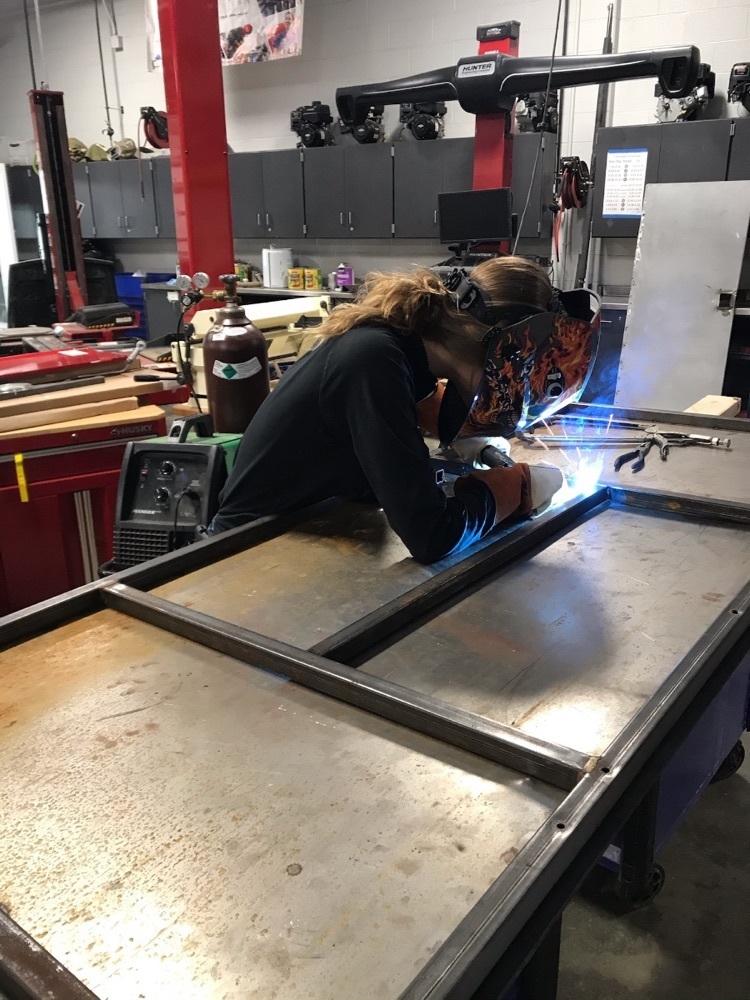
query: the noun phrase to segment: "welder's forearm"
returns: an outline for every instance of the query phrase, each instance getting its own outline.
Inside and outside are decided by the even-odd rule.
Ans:
[[[469,491],[474,489],[477,482],[483,483],[492,494],[495,504],[495,525],[515,514],[525,515],[531,512],[531,484],[529,467],[524,462],[514,466],[491,469],[486,471],[477,471],[456,481],[455,490],[457,496],[462,496]]]
[[[422,509],[416,517],[407,520],[402,516],[389,519],[414,559],[425,564],[430,564],[463,550],[483,537],[495,526],[495,503],[490,490],[478,481],[460,497],[448,498],[430,510]]]

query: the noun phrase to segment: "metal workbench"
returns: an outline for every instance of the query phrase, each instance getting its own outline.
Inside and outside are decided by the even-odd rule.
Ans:
[[[554,964],[555,930],[566,901],[636,811],[684,741],[743,667],[750,631],[750,433],[743,421],[699,420],[733,435],[733,451],[677,450],[666,464],[652,454],[642,474],[603,472],[604,485],[535,519],[506,526],[461,555],[427,568],[413,562],[376,508],[328,503],[315,510],[257,522],[6,618],[0,625],[0,764],[4,820],[0,834],[0,957],[0,995],[42,996],[38,982],[53,983],[55,998],[308,998],[495,998],[512,990],[531,1000],[554,997],[554,973],[530,975],[550,940],[546,962]],[[550,457],[516,441],[513,454],[531,460]]]

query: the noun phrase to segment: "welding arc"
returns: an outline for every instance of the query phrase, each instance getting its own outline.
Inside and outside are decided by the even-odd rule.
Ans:
[[[512,253],[516,254],[523,226],[529,207],[544,140],[545,131],[543,127],[539,134],[539,140],[531,173],[526,200],[519,222],[513,246]],[[551,90],[552,77],[554,68],[563,4],[563,0],[558,0],[555,30],[548,76],[541,121],[545,123]]]

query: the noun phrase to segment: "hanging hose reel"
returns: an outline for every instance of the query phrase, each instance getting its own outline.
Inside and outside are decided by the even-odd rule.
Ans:
[[[158,112],[155,108],[148,106],[141,109],[140,123],[143,123],[144,134],[148,143],[155,149],[165,149],[169,147],[169,137],[168,122],[166,112]]]
[[[556,199],[551,207],[555,214],[553,230],[553,237],[556,257],[559,263],[559,237],[565,211],[583,208],[586,204],[591,182],[588,165],[578,157],[561,158]]]

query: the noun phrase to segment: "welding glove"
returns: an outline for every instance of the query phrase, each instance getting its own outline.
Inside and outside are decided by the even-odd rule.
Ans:
[[[548,508],[554,495],[563,486],[564,478],[558,467],[542,464],[530,466],[525,463],[519,463],[509,468],[497,468],[484,471],[477,471],[468,476],[457,479],[454,488],[455,495],[459,496],[472,488],[472,480],[479,480],[487,485],[492,493],[496,506],[495,525],[513,515],[518,516],[527,516],[540,513]]]
[[[486,447],[492,446],[506,455],[510,455],[510,444],[505,438],[494,436],[472,436],[457,439],[450,445],[462,461],[466,464],[476,468],[487,468],[487,463],[482,460],[482,453]]]
[[[540,514],[549,507],[553,498],[565,483],[564,476],[559,468],[550,464],[540,463],[530,467],[531,497],[531,510],[533,514]]]

